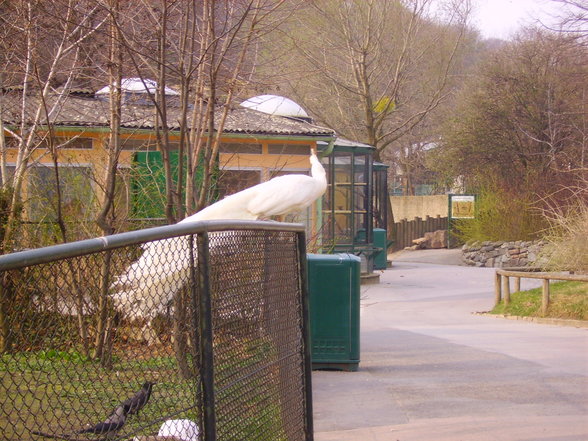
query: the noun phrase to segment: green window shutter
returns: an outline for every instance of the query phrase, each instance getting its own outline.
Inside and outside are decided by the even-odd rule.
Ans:
[[[163,165],[162,155],[160,151],[144,151],[134,153],[132,177],[132,216],[137,219],[152,218],[161,218],[165,217],[165,206],[166,202],[165,187],[165,171]],[[173,182],[176,186],[178,178],[178,165],[179,151],[170,151],[170,157]],[[202,167],[199,167],[194,178],[194,185],[196,189],[200,188],[202,180]],[[218,160],[211,180],[211,189],[215,195],[216,181],[218,174]],[[184,161],[184,178],[185,176],[185,169],[187,161]]]
[[[132,214],[134,218],[158,218],[165,217],[165,175],[161,152],[157,151],[149,151],[147,152],[138,152],[134,154],[132,177]]]

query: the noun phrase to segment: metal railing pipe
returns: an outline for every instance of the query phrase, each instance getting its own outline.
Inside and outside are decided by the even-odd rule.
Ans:
[[[192,234],[197,234],[209,231],[223,231],[241,229],[300,232],[304,230],[304,225],[298,224],[265,221],[225,220],[212,220],[206,221],[189,222],[122,233],[35,249],[16,252],[0,256],[0,271],[2,271],[40,264],[71,257],[76,257],[125,246],[135,245],[156,240],[160,240]]]

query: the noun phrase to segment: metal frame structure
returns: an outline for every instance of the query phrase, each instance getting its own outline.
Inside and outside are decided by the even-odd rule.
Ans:
[[[387,175],[389,166],[385,164],[377,162],[374,162],[373,167],[373,194],[374,204],[373,202],[374,210],[374,228],[388,229],[388,212],[389,200],[387,180]]]
[[[393,242],[389,241],[388,221],[389,201],[387,181],[388,165],[373,162],[374,147],[366,144],[346,140],[338,138],[332,145],[318,142],[319,148],[323,153],[323,162],[327,171],[329,185],[323,203],[322,217],[323,233],[322,238],[323,252],[346,252],[362,256],[362,273],[370,273],[375,269],[385,269],[387,264],[375,263],[375,259],[386,262],[387,247]],[[349,179],[340,179],[345,174]],[[360,225],[357,221],[363,217]],[[344,207],[340,206],[343,200]]]
[[[326,166],[329,185],[323,206],[323,217],[326,228],[324,235],[325,242],[330,243],[333,252],[361,252],[370,248],[373,240],[373,207],[372,203],[373,195],[373,156],[374,147],[359,143],[339,139],[334,142],[334,148],[331,154],[323,159]],[[347,225],[339,228],[345,232],[343,237],[338,232],[337,217],[344,216]],[[337,207],[337,190],[344,190],[343,198],[346,206]],[[339,180],[340,175],[346,175],[349,180]],[[361,201],[358,193],[363,191]],[[365,220],[358,223],[360,216]],[[319,143],[319,149],[326,148]]]

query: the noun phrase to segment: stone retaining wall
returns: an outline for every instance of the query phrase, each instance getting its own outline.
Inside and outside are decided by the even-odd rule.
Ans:
[[[540,266],[540,253],[544,245],[543,241],[535,241],[491,242],[487,242],[466,244],[462,247],[462,256],[464,263],[471,266],[484,267],[511,267]]]

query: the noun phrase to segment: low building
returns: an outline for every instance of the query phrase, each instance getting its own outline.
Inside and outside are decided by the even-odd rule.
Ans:
[[[108,87],[95,93],[80,92],[49,97],[45,107],[36,96],[22,97],[21,91],[4,91],[0,97],[3,123],[6,128],[6,163],[8,172],[13,169],[19,154],[14,136],[19,136],[23,113],[26,126],[33,123],[37,110],[45,108],[58,109],[46,119],[51,123],[39,123],[34,135],[37,148],[31,153],[31,165],[23,188],[26,202],[26,218],[31,221],[55,220],[55,165],[59,168],[60,182],[68,184],[62,186],[63,209],[71,218],[91,217],[94,201],[102,197],[105,173],[108,163],[108,146],[110,129]],[[220,143],[216,181],[217,197],[230,194],[278,175],[292,173],[308,173],[310,148],[315,148],[319,141],[330,142],[334,137],[334,130],[315,125],[299,115],[274,114],[242,106],[235,106],[228,113]],[[164,213],[163,168],[161,153],[156,147],[156,110],[149,96],[151,82],[137,86],[137,79],[123,82],[121,126],[122,151],[119,160],[119,181],[121,190],[117,196],[117,209],[129,219],[162,218]],[[171,164],[177,164],[179,155],[181,108],[176,104],[177,94],[170,88],[167,115]],[[306,221],[310,230],[319,229],[305,215],[301,220]],[[188,114],[188,125],[192,116],[191,110]]]

